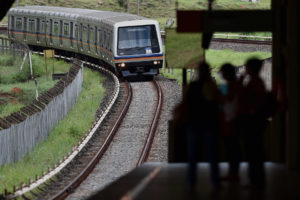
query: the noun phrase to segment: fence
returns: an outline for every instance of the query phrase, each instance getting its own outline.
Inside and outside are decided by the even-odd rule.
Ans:
[[[51,89],[40,96],[29,105],[24,107],[19,111],[12,114],[4,118],[0,118],[0,166],[7,163],[15,162],[22,158],[25,154],[33,149],[37,143],[47,138],[48,134],[58,122],[60,120],[64,118],[68,112],[74,105],[78,96],[81,91],[83,79],[83,72],[82,63],[76,60],[75,60],[67,76],[62,79]]]

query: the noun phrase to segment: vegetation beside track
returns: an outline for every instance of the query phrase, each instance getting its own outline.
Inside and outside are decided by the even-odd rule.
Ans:
[[[35,99],[35,85],[33,80],[31,80],[30,68],[29,64],[27,60],[21,72],[20,70],[21,62],[22,62],[22,58],[7,54],[0,56],[0,118],[8,115],[19,110],[20,108],[29,104]],[[37,78],[38,85],[38,89],[39,95],[53,87],[57,81],[52,80],[52,67],[54,64],[55,73],[64,73],[69,71],[71,64],[66,63],[55,59],[51,60],[48,60],[48,69],[46,74],[45,61],[43,57],[36,55],[32,55],[33,72],[33,76]]]
[[[28,183],[28,178],[34,180],[37,173],[40,177],[43,171],[47,171],[47,167],[49,166],[53,168],[54,165],[71,151],[72,146],[75,146],[82,137],[90,128],[95,117],[95,113],[104,94],[104,89],[101,84],[104,80],[104,78],[99,76],[99,74],[89,69],[85,68],[84,71],[84,79],[82,91],[73,109],[69,113],[65,119],[59,122],[59,123],[49,135],[47,139],[36,146],[33,152],[25,156],[24,159],[14,164],[4,165],[0,170],[0,191],[4,191],[4,188],[9,189],[11,193],[13,185],[17,185],[21,182]]]
[[[269,52],[236,52],[232,50],[229,49],[225,50],[213,50],[211,49],[206,51],[206,61],[209,63],[212,68],[212,74],[218,81],[218,77],[217,73],[222,65],[226,63],[230,63],[236,66],[240,66],[244,65],[248,58],[256,57],[260,59],[265,59],[270,57],[273,55]],[[180,83],[182,83],[182,70],[180,69],[173,69],[173,72],[171,73],[172,70],[166,70],[162,69],[160,72],[166,77],[170,78],[175,79]]]

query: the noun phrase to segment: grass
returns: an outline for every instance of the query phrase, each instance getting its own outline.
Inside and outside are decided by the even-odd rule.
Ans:
[[[168,29],[166,32],[166,57],[168,65],[168,67],[176,68],[191,67],[195,65],[199,60],[203,59],[203,50],[201,46],[201,41],[202,39],[201,34],[186,33],[182,33],[178,34],[175,29]]]
[[[57,125],[46,140],[37,145],[32,153],[26,155],[24,159],[14,164],[3,165],[0,170],[0,191],[2,191],[6,188],[12,191],[13,185],[17,185],[21,182],[28,182],[28,178],[34,179],[36,174],[41,175],[42,172],[47,170],[48,165],[52,167],[56,163],[71,150],[72,146],[76,145],[80,139],[87,131],[90,128],[100,101],[104,93],[104,89],[101,84],[103,80],[98,73],[85,68],[84,71],[84,77],[83,88],[74,108],[69,112],[68,116]]]
[[[272,32],[236,32],[232,33],[228,32],[219,32],[215,34],[223,34],[231,36],[230,37],[225,36],[221,36],[215,35],[214,37],[218,38],[222,38],[237,39],[241,39],[258,40],[267,40],[271,41],[273,39],[265,38],[259,38],[247,37],[248,36],[268,37],[272,37]],[[243,37],[232,36],[229,35],[238,35],[242,36]]]
[[[3,117],[17,111],[22,107],[26,105],[31,103],[35,98],[35,85],[33,80],[30,80],[30,68],[28,63],[25,64],[23,69],[24,70],[20,71],[21,58],[15,58],[11,55],[1,55],[0,58],[0,117]],[[52,69],[52,64],[54,61],[55,72],[60,73],[69,71],[70,64],[55,59],[48,61],[49,65],[48,73],[46,73],[45,66],[45,62],[43,57],[35,55],[33,55],[32,58],[34,77],[37,77],[39,95],[53,87],[57,81],[53,81],[51,77]]]
[[[265,59],[270,57],[273,55],[269,52],[236,52],[232,50],[226,49],[228,50],[211,50],[211,49],[206,51],[206,61],[210,64],[212,71],[212,75],[217,79],[215,80],[219,80],[218,77],[217,73],[222,65],[226,63],[230,63],[236,66],[241,66],[245,64],[245,63],[249,58],[256,57],[260,59]],[[165,72],[163,71],[165,70],[161,70],[161,73],[166,77],[175,79],[180,83],[182,83],[182,70],[180,69],[174,69],[174,70],[173,74]]]

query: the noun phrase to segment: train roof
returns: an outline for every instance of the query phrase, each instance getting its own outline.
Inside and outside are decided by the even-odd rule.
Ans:
[[[96,10],[87,9],[75,8],[55,7],[49,6],[26,6],[22,7],[19,7],[11,8],[9,12],[12,14],[19,14],[21,13],[30,15],[53,16],[70,18],[75,19],[80,18],[84,18],[88,20],[99,20],[114,24],[122,22],[125,22],[139,20],[150,20],[146,18],[141,16],[140,16],[124,13]]]

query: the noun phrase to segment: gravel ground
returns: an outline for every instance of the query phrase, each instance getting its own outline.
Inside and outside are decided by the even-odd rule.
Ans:
[[[138,83],[131,83],[133,91],[133,99],[129,108],[129,111],[122,124],[112,143],[97,166],[95,168],[93,172],[80,186],[74,193],[70,195],[67,199],[85,199],[91,194],[99,190],[129,171],[135,168],[141,150],[144,144],[146,135],[148,131],[153,114],[153,107],[155,107],[157,97],[151,94],[155,92],[153,84],[149,84],[149,82],[140,82]],[[158,138],[158,142],[154,141],[154,146],[157,146],[156,149],[163,148],[164,156],[156,155],[154,157],[156,161],[162,159],[166,162],[167,158],[167,141],[162,141],[167,139],[167,128],[164,128],[162,132],[163,137]],[[161,79],[160,83],[164,90],[169,90],[161,82],[166,82]],[[160,123],[159,127],[164,126]],[[166,109],[165,105],[163,109]]]
[[[160,85],[163,91],[163,106],[159,124],[156,133],[152,146],[150,154],[148,158],[147,162],[167,162],[168,160],[168,122],[172,119],[174,107],[180,102],[181,98],[181,87],[177,82],[173,80],[167,79],[161,76],[157,76],[156,79]]]

